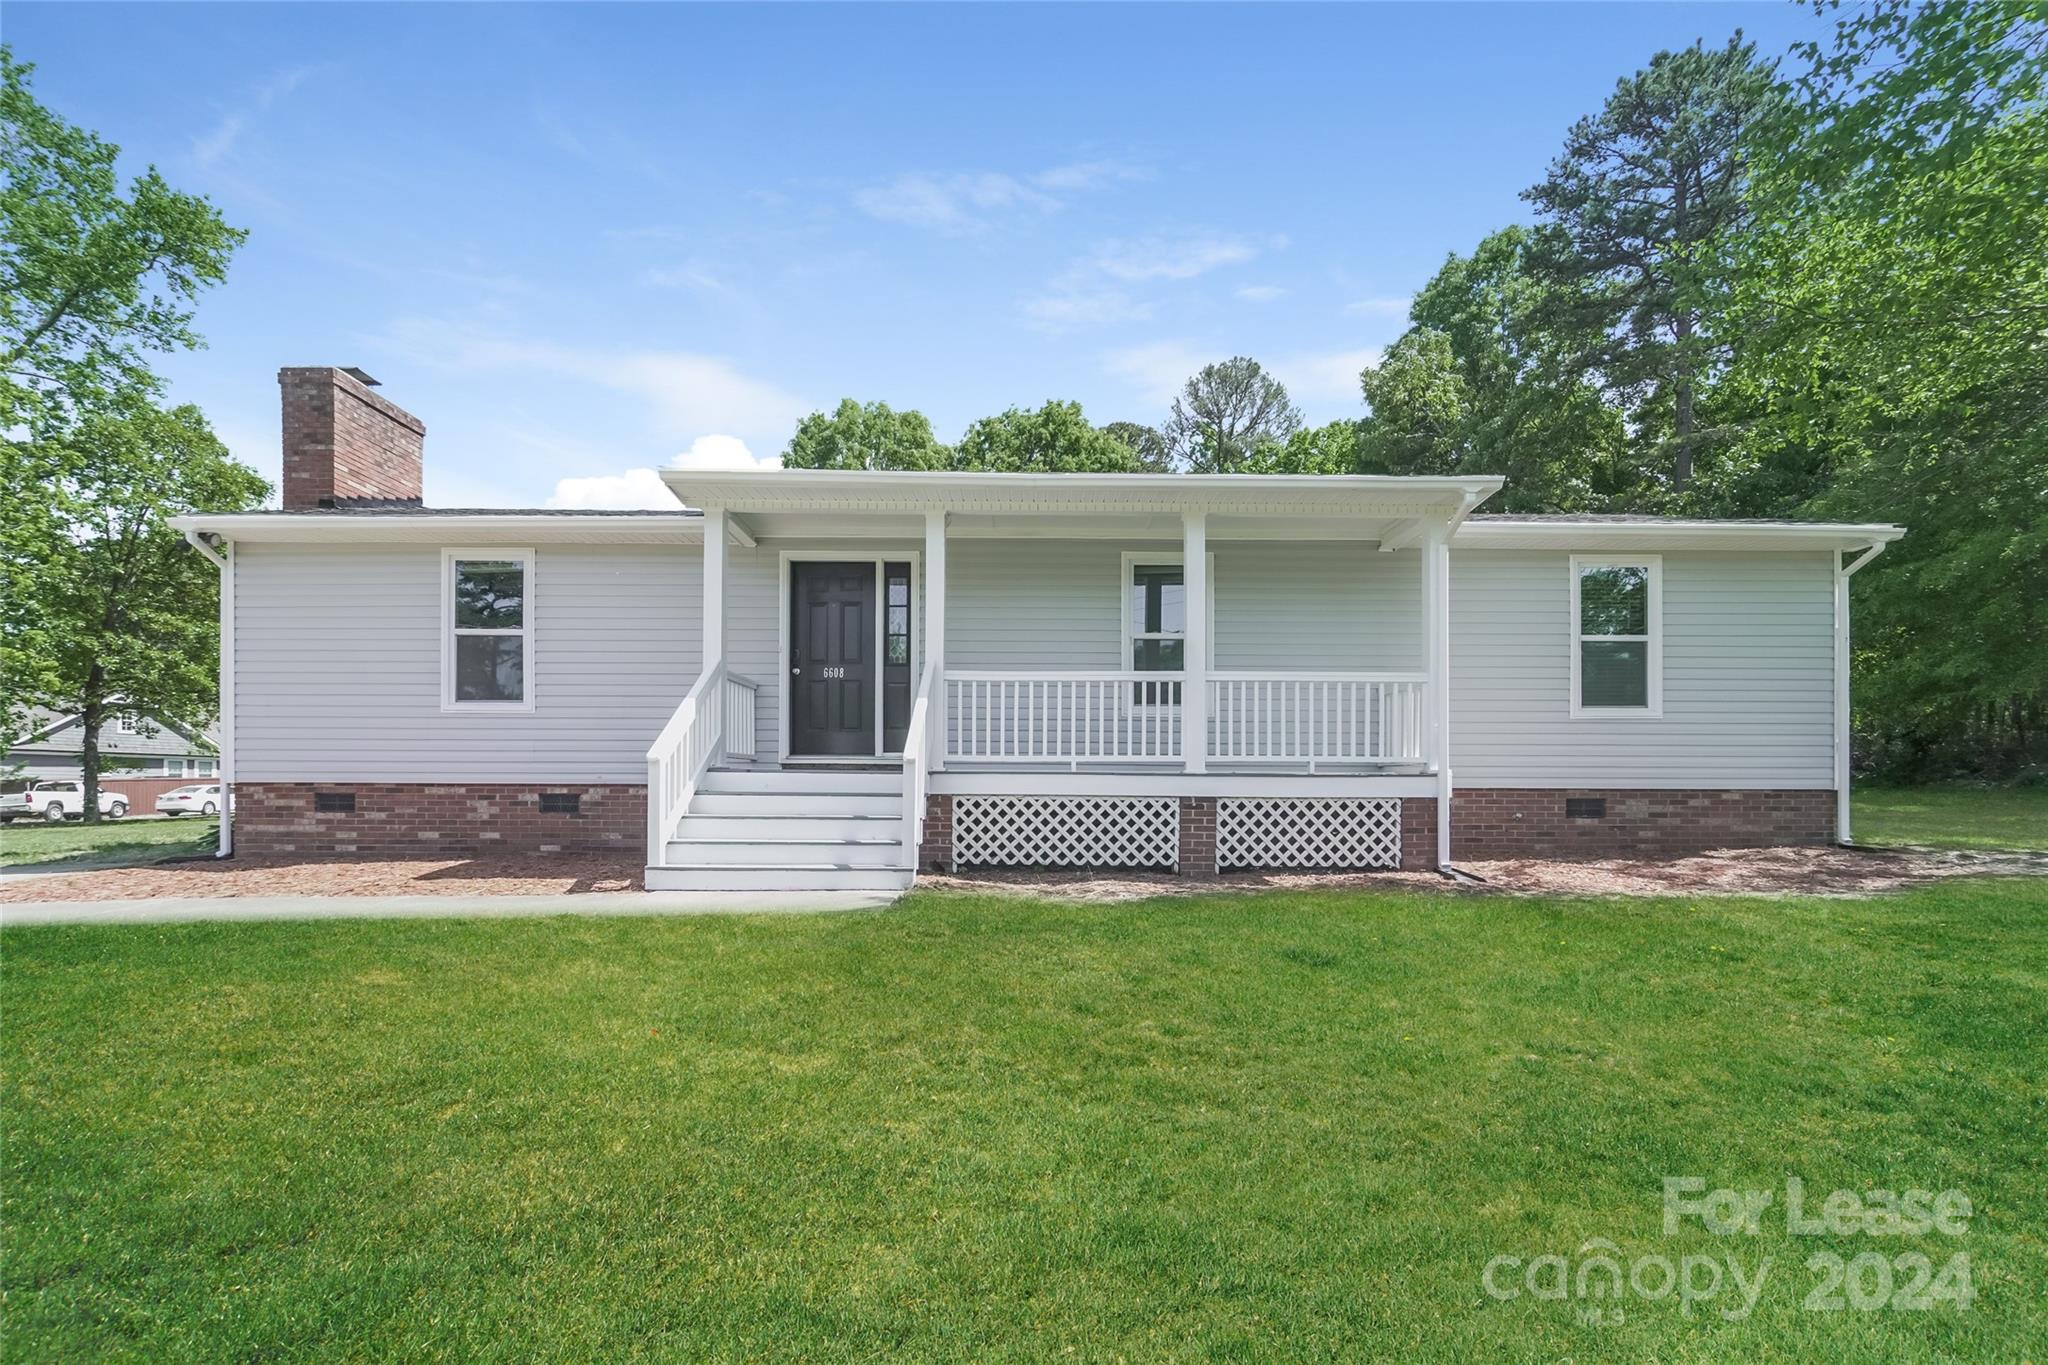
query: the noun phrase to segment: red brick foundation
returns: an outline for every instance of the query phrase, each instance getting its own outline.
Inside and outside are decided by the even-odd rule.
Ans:
[[[1209,877],[1217,876],[1217,801],[1214,797],[1184,798],[1179,801],[1178,871],[1182,876]]]
[[[919,854],[919,867],[929,871],[951,872],[953,864],[953,796],[933,794],[927,797],[926,819]]]
[[[1835,794],[1830,790],[1473,789],[1456,791],[1452,800],[1453,861],[1527,857],[1549,858],[1672,857],[1716,848],[1825,845],[1834,838]],[[1568,800],[1604,800],[1604,814],[1573,819],[1567,812]],[[1408,846],[1408,815],[1404,805],[1404,865]]]
[[[1401,798],[1401,856],[1400,869],[1404,871],[1427,871],[1436,869],[1438,803],[1434,796]]]
[[[615,851],[637,863],[645,857],[645,786],[605,785],[307,783],[236,783],[234,789],[234,841],[237,852],[252,854],[402,854],[425,857],[440,853]],[[315,793],[353,793],[354,812],[316,811]],[[580,798],[577,814],[542,812],[541,794],[574,794]]]
[[[405,854],[614,850],[635,859],[643,856],[645,788],[637,785],[238,783],[235,788],[235,848],[250,854]],[[1714,848],[1822,845],[1832,842],[1835,805],[1831,790],[1792,790],[1468,789],[1453,795],[1453,859],[1673,857]],[[1213,876],[1216,871],[1216,799],[1190,796],[1180,801],[1179,862],[1182,875]],[[1435,866],[1437,804],[1434,796],[1402,799],[1402,869],[1427,871]],[[931,795],[919,866],[948,871],[953,863],[953,796]],[[315,794],[353,793],[354,812],[316,811]],[[577,794],[577,814],[542,812],[541,794]],[[1579,818],[1567,815],[1567,800],[1604,799],[1604,814]]]

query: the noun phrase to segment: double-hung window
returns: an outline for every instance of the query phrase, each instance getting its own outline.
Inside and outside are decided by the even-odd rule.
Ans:
[[[1123,556],[1123,614],[1125,657],[1132,673],[1178,673],[1186,669],[1186,592],[1182,556],[1171,554],[1150,555],[1131,551]],[[1177,704],[1181,698],[1181,685],[1176,679],[1133,683],[1131,701],[1138,705]],[[1210,638],[1213,642],[1214,560],[1210,556]]]
[[[1661,559],[1655,555],[1614,558],[1575,555],[1571,557],[1572,673],[1571,713],[1575,716],[1657,716],[1661,714]]]
[[[533,592],[534,558],[532,550],[448,550],[443,553],[443,706],[449,709],[523,711],[533,707]]]

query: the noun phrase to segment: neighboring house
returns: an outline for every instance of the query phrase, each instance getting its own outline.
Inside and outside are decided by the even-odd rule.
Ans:
[[[680,506],[670,513],[439,511],[418,505],[422,427],[345,370],[284,370],[285,509],[176,522],[224,571],[224,737],[241,847],[258,852],[611,848],[646,860],[652,887],[902,886],[922,867],[1018,863],[1179,868],[1440,866],[1465,857],[1678,852],[1728,844],[1818,844],[1847,836],[1847,576],[1902,532],[1893,526],[1476,515],[1499,478],[1440,478],[665,471]]]
[[[151,808],[157,795],[195,780],[214,778],[219,772],[218,734],[213,728],[196,735],[153,716],[119,713],[103,722],[98,740],[102,758],[101,785],[129,796],[131,808],[139,813]],[[23,728],[8,746],[0,764],[11,788],[43,780],[82,781],[83,728],[80,715],[32,707]]]

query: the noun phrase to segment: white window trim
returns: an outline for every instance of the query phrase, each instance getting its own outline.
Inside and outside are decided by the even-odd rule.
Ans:
[[[133,736],[139,733],[139,722],[135,716],[126,714],[115,717],[113,728],[116,734]]]
[[[534,712],[537,683],[535,644],[537,605],[536,555],[532,548],[463,547],[442,549],[441,563],[440,622],[441,647],[441,711],[469,714],[522,714]],[[521,563],[524,583],[522,625],[518,631],[465,629],[458,632],[454,623],[454,580],[457,561],[507,560]],[[517,702],[493,701],[457,701],[455,695],[456,639],[459,634],[508,635],[517,633],[522,639],[523,698]]]
[[[1142,679],[1151,673],[1136,670],[1133,663],[1133,647],[1138,635],[1134,630],[1131,603],[1132,572],[1136,565],[1185,565],[1184,551],[1123,551],[1118,591],[1120,606],[1121,634],[1120,670],[1134,678]],[[1215,555],[1212,550],[1206,555],[1207,567],[1205,586],[1206,650],[1206,668],[1214,669],[1216,633],[1215,628]],[[1140,708],[1156,703],[1145,703],[1126,697],[1124,703],[1127,708]]]
[[[1656,554],[1616,555],[1569,555],[1569,604],[1568,637],[1570,664],[1570,716],[1575,719],[1654,719],[1663,716],[1663,685],[1662,558]],[[1648,569],[1647,636],[1581,635],[1580,581],[1582,570],[1620,567]],[[1582,706],[1581,685],[1583,641],[1633,641],[1642,638],[1647,645],[1647,705],[1642,707]]]

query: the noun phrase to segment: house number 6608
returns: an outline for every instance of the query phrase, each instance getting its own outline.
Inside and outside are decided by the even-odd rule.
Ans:
[[[846,670],[844,666],[829,666],[821,669],[821,677],[825,679],[839,679],[846,677]]]

